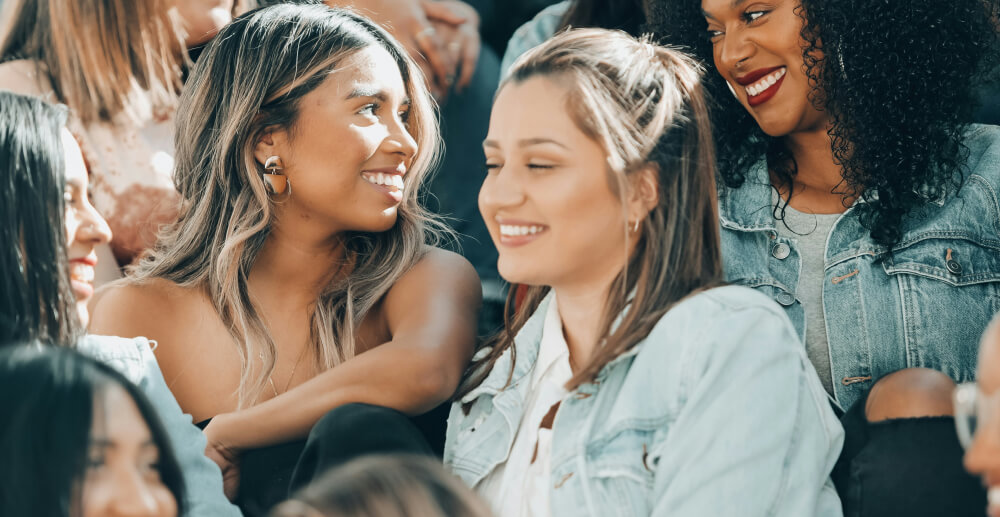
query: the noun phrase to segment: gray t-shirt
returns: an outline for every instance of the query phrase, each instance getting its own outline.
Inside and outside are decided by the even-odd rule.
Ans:
[[[828,235],[841,214],[812,214],[800,212],[786,205],[783,220],[775,220],[779,236],[793,241],[800,258],[800,273],[795,295],[803,305],[805,316],[805,344],[808,356],[815,368],[827,392],[833,395],[831,364],[825,322],[823,299],[823,290],[825,275],[825,252]]]

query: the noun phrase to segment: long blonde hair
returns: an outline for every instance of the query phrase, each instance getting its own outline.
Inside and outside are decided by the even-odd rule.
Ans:
[[[155,111],[171,110],[175,105],[181,88],[181,66],[186,59],[182,26],[165,0],[8,0],[3,12],[5,20],[0,28],[0,56],[4,59],[28,59],[36,62],[40,73],[49,80],[58,101],[67,104],[84,124],[112,120],[121,113],[138,120]]]
[[[701,84],[701,68],[681,52],[631,37],[624,32],[599,29],[578,29],[565,31],[519,58],[500,88],[536,77],[549,77],[567,89],[566,109],[580,129],[605,150],[610,184],[625,208],[630,176],[653,167],[657,171],[658,203],[643,220],[634,251],[613,282],[601,321],[603,341],[598,343],[594,354],[566,385],[569,390],[594,379],[608,363],[640,342],[675,303],[695,292],[719,284],[723,278],[712,136],[705,96]],[[479,384],[508,349],[515,355],[514,338],[550,290],[544,286],[529,286],[520,306],[513,310],[515,289],[507,301],[505,330],[483,345],[490,350],[468,368],[458,399]],[[628,239],[628,227],[621,230]]]
[[[392,285],[421,258],[427,243],[433,242],[439,223],[417,203],[420,184],[437,159],[439,143],[435,109],[418,68],[389,34],[360,15],[320,5],[282,4],[245,13],[223,29],[202,54],[185,87],[177,117],[175,183],[184,201],[178,222],[163,231],[156,246],[130,272],[134,282],[161,277],[182,286],[204,289],[239,347],[242,361],[238,407],[258,399],[275,367],[276,346],[248,291],[248,277],[273,224],[275,200],[266,192],[259,175],[264,170],[252,154],[259,136],[267,129],[295,127],[300,100],[324,81],[337,65],[357,51],[377,44],[389,52],[399,67],[412,105],[407,125],[419,148],[408,173],[408,184],[394,227],[383,233],[349,232],[343,236],[347,262],[354,267],[346,279],[326,287],[315,301],[311,327],[311,339],[319,367],[328,369],[354,356],[357,326]],[[260,369],[253,365],[260,358]]]

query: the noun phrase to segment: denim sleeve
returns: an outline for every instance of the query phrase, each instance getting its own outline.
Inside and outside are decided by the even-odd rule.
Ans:
[[[655,472],[652,515],[678,517],[737,515],[745,517],[841,517],[840,503],[828,477],[843,443],[842,431],[790,322],[778,309],[761,304],[726,308],[712,322],[686,338],[685,365],[677,418],[663,438],[655,444],[650,456],[657,467]]]
[[[500,71],[501,80],[505,78],[509,70],[518,57],[552,37],[562,18],[571,3],[567,0],[550,6],[541,11],[531,20],[527,22],[517,29],[508,42],[507,47],[501,62]]]
[[[169,436],[184,477],[184,485],[186,493],[186,515],[194,517],[209,516],[241,516],[239,509],[228,501],[224,494],[221,472],[218,466],[204,455],[206,440],[200,429],[193,424],[191,416],[182,411],[166,384],[151,348],[143,344],[141,353],[145,368],[145,374],[138,385],[149,399],[161,420]]]

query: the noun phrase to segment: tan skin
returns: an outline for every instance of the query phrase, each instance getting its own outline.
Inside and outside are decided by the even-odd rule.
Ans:
[[[239,451],[302,438],[327,411],[344,404],[358,402],[394,408],[410,415],[425,412],[451,397],[473,350],[481,293],[477,275],[469,263],[455,253],[429,248],[424,257],[395,283],[358,328],[358,355],[333,369],[320,372],[310,351],[311,308],[322,287],[349,274],[340,237],[345,231],[387,231],[396,221],[396,205],[364,178],[369,169],[407,169],[418,150],[404,123],[408,104],[404,84],[393,58],[382,48],[371,47],[346,58],[342,67],[301,100],[299,118],[294,129],[269,131],[257,144],[255,156],[261,164],[271,155],[281,156],[294,193],[285,201],[276,204],[272,230],[249,275],[248,287],[258,313],[262,316],[278,349],[273,383],[278,396],[269,388],[249,407],[238,411],[236,393],[242,366],[237,345],[202,289],[180,287],[165,280],[108,288],[96,302],[91,333],[148,337],[157,341],[156,355],[168,384],[183,409],[197,421],[213,418],[205,433],[210,444],[207,453],[223,468],[229,495],[235,492]]]
[[[845,200],[842,192],[842,168],[835,163],[828,131],[830,124],[827,114],[814,107],[807,97],[813,90],[804,71],[802,49],[805,44],[800,34],[804,21],[798,15],[800,4],[795,0],[756,1],[752,0],[702,0],[702,7],[713,46],[715,64],[718,71],[734,90],[737,98],[766,134],[783,139],[796,162],[798,171],[794,178],[794,194],[790,202],[790,207],[803,212],[824,214],[843,213],[853,201],[853,197]],[[747,89],[737,81],[755,70],[785,67],[785,78],[773,98],[757,106],[751,106]],[[776,185],[784,198],[788,196],[788,186]],[[777,178],[772,174],[772,181],[777,183]]]

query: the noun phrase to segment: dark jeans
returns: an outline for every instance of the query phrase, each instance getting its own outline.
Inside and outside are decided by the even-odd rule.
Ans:
[[[888,420],[871,423],[865,418],[866,394],[840,418],[846,432],[844,448],[832,475],[843,505],[845,517],[980,517],[985,514],[986,502],[985,490],[979,479],[966,473],[962,464],[963,449],[958,441],[953,417],[932,417]]]
[[[434,451],[428,442],[443,446],[448,404],[444,404],[428,413],[412,419],[398,411],[378,406],[356,403],[333,409],[315,424],[307,439],[246,451],[242,455],[240,464],[241,480],[236,503],[247,517],[266,516],[270,509],[328,470],[363,455],[395,452],[433,455]]]

